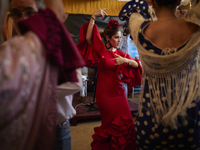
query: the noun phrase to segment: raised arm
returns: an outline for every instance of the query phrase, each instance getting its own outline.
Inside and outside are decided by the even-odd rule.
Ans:
[[[89,25],[88,26],[86,37],[86,38],[88,45],[91,45],[92,41],[92,37],[93,29],[95,21],[95,19],[96,17],[101,16],[103,19],[105,15],[106,15],[108,14],[104,11],[108,9],[107,8],[101,9],[102,8],[99,9],[95,12],[92,14]]]

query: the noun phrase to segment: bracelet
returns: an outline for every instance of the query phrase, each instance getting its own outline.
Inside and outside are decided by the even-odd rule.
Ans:
[[[131,65],[131,60],[129,59],[128,65]]]
[[[91,19],[95,20],[95,18],[91,16]]]

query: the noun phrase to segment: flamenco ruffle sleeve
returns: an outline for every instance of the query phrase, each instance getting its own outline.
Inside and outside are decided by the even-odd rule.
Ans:
[[[86,37],[87,30],[89,23],[85,23],[80,29],[80,39],[78,44],[77,45],[78,49],[79,47],[80,52],[83,57],[85,61],[87,66],[92,67],[90,66],[94,66],[100,62],[104,57],[102,54],[103,50],[105,50],[105,47],[101,39],[101,37],[97,27],[95,23],[94,25],[92,37],[92,44],[90,45],[87,44]]]
[[[134,68],[130,66],[125,63],[123,64],[118,66],[117,72],[118,74],[122,74],[123,77],[121,79],[122,82],[126,83],[130,86],[132,87],[139,86],[142,84],[142,68],[140,64],[139,60],[135,59],[133,59],[130,55],[123,52],[125,54],[120,55],[123,56],[123,57],[128,59],[135,60],[138,64],[138,68]]]
[[[41,40],[45,47],[46,51],[46,56],[49,62],[54,65],[58,66],[59,70],[59,84],[68,81],[77,82],[76,72],[75,69],[84,66],[85,64],[80,54],[80,53],[71,37],[63,23],[60,22],[57,18],[53,11],[49,9],[44,9],[46,10],[40,10],[37,14],[30,17],[28,19],[21,22],[19,24],[20,29],[22,34],[23,34],[30,30],[31,31],[35,33]]]

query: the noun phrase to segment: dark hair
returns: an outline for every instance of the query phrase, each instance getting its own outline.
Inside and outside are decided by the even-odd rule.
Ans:
[[[155,0],[158,6],[161,7],[175,7],[178,2],[178,0]]]
[[[120,31],[119,28],[116,28],[110,29],[109,26],[105,26],[107,27],[103,30],[105,31],[100,31],[101,36],[104,42],[107,42],[106,37],[108,36],[110,38],[114,35],[119,31]]]

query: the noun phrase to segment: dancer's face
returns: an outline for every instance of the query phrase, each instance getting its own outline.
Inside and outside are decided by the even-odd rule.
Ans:
[[[121,39],[121,31],[118,31],[117,33],[112,36],[109,40],[111,44],[114,48],[117,48],[119,46]]]

